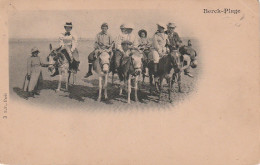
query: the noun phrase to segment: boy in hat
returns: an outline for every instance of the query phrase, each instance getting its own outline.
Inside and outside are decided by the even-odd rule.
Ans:
[[[66,49],[70,57],[70,62],[72,65],[72,63],[76,65],[77,71],[79,66],[80,61],[79,60],[79,54],[77,48],[77,37],[71,33],[72,27],[72,22],[66,22],[66,24],[64,26],[65,32],[60,34],[59,38],[60,46],[62,46],[62,48]]]
[[[40,52],[38,48],[35,47],[31,49],[31,55],[27,60],[27,72],[26,77],[23,88],[24,91],[28,91],[30,95],[30,96],[39,95],[38,90],[39,80],[42,79],[42,74],[41,67],[48,67],[48,64],[44,64],[42,63],[40,58],[38,55]]]
[[[107,32],[108,28],[108,24],[107,23],[103,23],[101,26],[101,32],[96,35],[96,37],[94,47],[94,51],[89,54],[88,59],[89,65],[89,69],[84,78],[88,78],[90,76],[94,74],[92,72],[93,64],[97,56],[101,54],[101,53],[105,51],[111,55],[112,51],[113,40],[112,39],[111,35]]]

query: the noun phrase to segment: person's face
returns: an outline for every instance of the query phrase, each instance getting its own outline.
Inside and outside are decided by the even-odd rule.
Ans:
[[[141,38],[146,38],[146,36],[144,32],[141,33]]]
[[[120,28],[122,33],[125,33],[125,28]]]
[[[168,27],[168,31],[171,33],[173,33],[175,28],[176,27]]]
[[[164,28],[160,26],[158,26],[158,30],[161,34],[162,33],[164,32]]]
[[[129,48],[129,44],[125,43],[123,43],[122,46],[123,51],[125,51],[126,52]]]
[[[35,57],[37,57],[39,53],[38,50],[37,52],[33,52],[32,55]]]
[[[72,29],[72,27],[65,26],[65,28],[66,32],[70,32]]]
[[[127,33],[128,34],[132,33],[133,29],[126,29]]]
[[[108,29],[109,28],[105,26],[104,25],[101,29],[103,33],[106,33]]]

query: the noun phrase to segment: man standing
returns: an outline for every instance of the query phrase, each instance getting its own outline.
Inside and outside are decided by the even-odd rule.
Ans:
[[[96,35],[96,37],[94,47],[94,51],[89,54],[88,59],[89,65],[89,69],[87,73],[84,77],[84,78],[88,78],[89,76],[93,75],[92,71],[93,65],[93,63],[97,57],[99,55],[104,51],[110,54],[111,56],[112,49],[112,45],[113,43],[111,35],[107,32],[108,30],[108,25],[107,23],[103,23],[101,26],[101,32]]]

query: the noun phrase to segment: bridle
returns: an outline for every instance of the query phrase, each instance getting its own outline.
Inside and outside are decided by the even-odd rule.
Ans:
[[[141,67],[135,67],[134,62],[134,60],[132,56],[130,58],[130,65],[132,65],[134,69],[133,77],[134,76],[136,76],[140,74],[140,71],[142,67],[142,63],[141,62]]]

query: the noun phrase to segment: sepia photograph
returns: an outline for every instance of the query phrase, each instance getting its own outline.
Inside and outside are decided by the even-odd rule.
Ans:
[[[75,107],[85,105],[97,107],[100,105],[105,107],[126,107],[125,103],[138,105],[143,107],[172,105],[176,104],[192,94],[195,90],[201,67],[200,62],[203,58],[199,46],[199,38],[196,38],[189,27],[185,27],[180,18],[161,10],[101,10],[87,11],[23,11],[12,14],[9,18],[9,48],[10,94],[13,99],[24,99],[24,101],[43,106],[71,106]]]
[[[179,1],[175,0],[109,0],[85,0],[64,1],[58,0],[1,0],[0,5],[0,48],[1,52],[0,71],[0,165],[11,165],[148,165],[259,165],[260,151],[259,135],[260,125],[260,49],[259,2],[255,0],[206,1],[196,0]]]

